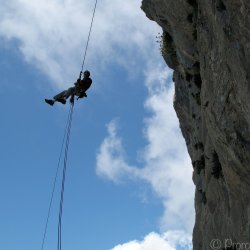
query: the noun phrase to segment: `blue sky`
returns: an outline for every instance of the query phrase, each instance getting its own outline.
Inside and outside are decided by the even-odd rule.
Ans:
[[[160,54],[156,37],[160,29],[156,24],[148,20],[140,9],[140,1],[103,0],[98,5],[85,66],[90,70],[93,83],[86,99],[76,102],[74,112],[68,164],[63,223],[63,249],[116,250],[144,250],[189,249],[194,219],[193,199],[194,195],[194,187],[192,183],[192,168],[172,104],[174,96],[172,73],[166,66]],[[0,250],[31,250],[40,248],[49,201],[69,106],[57,104],[52,107],[46,105],[43,99],[71,86],[78,76],[91,17],[94,1],[66,0],[32,0],[11,0],[2,4],[0,11],[0,71],[1,75],[0,88],[1,125],[0,190],[1,203],[0,212]],[[56,249],[58,208],[59,202],[59,182],[57,185],[44,249]]]

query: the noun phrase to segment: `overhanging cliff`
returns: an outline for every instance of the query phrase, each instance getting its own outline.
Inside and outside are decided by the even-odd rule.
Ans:
[[[143,0],[142,7],[148,18],[157,22],[163,28],[162,45],[162,54],[168,66],[174,70],[173,79],[175,83],[175,97],[174,106],[180,122],[180,126],[194,167],[193,180],[196,186],[195,200],[196,220],[193,235],[194,250],[211,249],[211,241],[218,238],[221,244],[218,249],[238,249],[236,245],[225,244],[225,239],[230,239],[232,243],[250,243],[250,0]]]

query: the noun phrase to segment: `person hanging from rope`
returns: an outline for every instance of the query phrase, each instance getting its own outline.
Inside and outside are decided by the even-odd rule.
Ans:
[[[45,99],[45,102],[50,105],[53,106],[55,102],[59,102],[63,104],[65,104],[67,99],[71,96],[70,101],[72,103],[74,103],[74,96],[78,96],[78,98],[77,99],[85,97],[87,97],[86,92],[90,87],[92,83],[92,79],[90,77],[90,73],[87,69],[84,73],[84,76],[82,80],[81,77],[82,72],[81,71],[80,76],[74,84],[76,86],[72,87],[71,87],[67,90],[63,91],[55,96],[54,95],[53,99]]]

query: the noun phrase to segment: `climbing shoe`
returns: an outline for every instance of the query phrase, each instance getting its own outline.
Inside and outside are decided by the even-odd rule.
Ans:
[[[66,104],[66,100],[62,98],[55,100],[63,104]]]
[[[53,100],[49,99],[45,99],[45,102],[50,105],[53,106],[54,102]]]

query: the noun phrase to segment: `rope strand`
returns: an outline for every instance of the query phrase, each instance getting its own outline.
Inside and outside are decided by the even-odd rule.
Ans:
[[[69,146],[70,137],[72,120],[73,114],[73,108],[74,104],[72,103],[71,105],[69,122],[68,124],[68,128],[66,141],[64,159],[63,177],[62,179],[61,192],[60,207],[59,211],[58,228],[58,238],[57,249],[60,250],[62,249],[62,241],[61,243],[62,235],[61,237],[62,231],[62,220],[63,210],[64,194],[65,184],[67,167],[67,163]]]
[[[53,182],[53,186],[52,190],[51,195],[49,206],[46,220],[44,232],[42,242],[41,250],[45,249],[44,248],[45,240],[47,232],[48,224],[50,216],[51,211],[52,203],[54,196],[56,184],[58,176],[59,170],[63,148],[65,140],[66,135],[68,128],[69,121],[71,110],[69,110],[69,111],[65,128],[64,133],[64,134],[61,146],[59,157],[58,161],[57,166],[55,177]]]
[[[81,77],[81,73],[82,73],[85,62],[87,52],[88,48],[88,46],[89,42],[92,29],[94,19],[97,5],[98,0],[96,0],[93,12],[91,23],[89,31],[88,36],[87,42],[84,55],[80,74]]]
[[[65,140],[65,136],[66,138],[66,142],[64,158],[64,163],[63,174],[61,190],[60,209],[59,209],[58,230],[58,236],[57,249],[60,250],[62,249],[61,237],[62,231],[62,220],[63,208],[64,192],[66,175],[67,165],[68,151],[69,147],[69,143],[71,128],[73,112],[73,108],[74,104],[72,102],[71,107],[68,116],[66,125],[62,144],[59,158],[57,166],[56,173],[53,184],[49,207],[46,220],[42,243],[41,250],[43,250],[46,236],[47,232],[47,229],[50,215],[52,203],[54,195],[56,183],[58,176],[59,168],[61,160],[62,152]],[[85,62],[89,43],[94,19],[98,0],[96,0],[94,8],[91,22],[90,26],[86,45],[83,59],[79,78],[82,78],[81,77]],[[66,136],[66,132],[67,130],[67,134]]]

